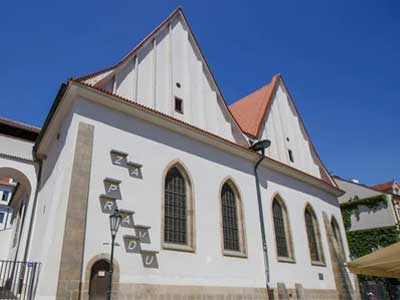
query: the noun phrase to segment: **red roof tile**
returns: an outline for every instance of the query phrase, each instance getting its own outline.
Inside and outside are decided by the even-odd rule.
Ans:
[[[232,114],[240,126],[243,132],[253,137],[258,137],[264,123],[264,118],[267,112],[271,105],[272,99],[276,86],[280,79],[280,74],[276,74],[273,78],[271,82],[250,94],[230,105],[229,108]]]
[[[392,189],[392,188],[394,181],[395,180],[392,180],[387,182],[379,184],[373,186],[374,189],[381,191],[386,191],[390,189]]]

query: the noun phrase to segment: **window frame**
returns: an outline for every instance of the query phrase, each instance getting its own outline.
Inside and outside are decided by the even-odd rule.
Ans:
[[[240,191],[235,183],[232,178],[228,177],[223,180],[220,186],[218,198],[219,202],[220,227],[221,248],[223,256],[232,257],[243,258],[247,258],[247,248],[246,235],[244,215],[244,210],[243,203]],[[236,210],[238,226],[239,240],[239,251],[225,249],[224,242],[223,218],[222,205],[222,194],[223,188],[227,183],[235,195],[236,206]]]
[[[303,216],[306,232],[305,230],[307,241],[311,263],[311,264],[315,266],[326,266],[326,264],[323,247],[321,233],[317,216],[314,210],[310,204],[308,203],[305,207],[303,214]],[[306,218],[306,214],[307,210],[311,214],[311,218],[313,225],[315,237],[319,259],[318,261],[314,260],[313,261],[312,254],[310,244],[310,239],[309,239],[307,223]]]
[[[4,191],[6,190],[2,191],[2,196],[0,200],[4,202],[7,202],[9,198],[10,192],[8,191]]]
[[[180,161],[176,160],[169,164],[164,171],[161,184],[162,184],[162,193],[161,197],[162,201],[161,210],[161,245],[162,249],[167,250],[171,250],[189,252],[195,252],[195,219],[193,182],[186,167]],[[165,183],[168,172],[174,168],[177,168],[180,173],[185,180],[186,188],[186,235],[186,244],[181,244],[169,242],[165,241],[164,231],[165,229]]]
[[[275,250],[276,257],[279,262],[292,263],[296,263],[296,261],[294,249],[292,236],[290,222],[289,214],[286,206],[284,201],[278,192],[272,198],[271,206],[272,220],[272,226],[274,234]],[[278,246],[276,232],[275,223],[275,219],[273,207],[275,202],[279,204],[282,210],[285,229],[286,241],[286,245],[288,253],[288,257],[278,255]]]

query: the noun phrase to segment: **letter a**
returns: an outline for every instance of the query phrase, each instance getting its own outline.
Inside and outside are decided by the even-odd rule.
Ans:
[[[130,224],[130,215],[128,215],[125,217],[124,218],[121,223],[124,223],[122,224],[127,223],[129,226]]]

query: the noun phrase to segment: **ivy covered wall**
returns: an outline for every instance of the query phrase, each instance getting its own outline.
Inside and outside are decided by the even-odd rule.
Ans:
[[[397,242],[400,241],[400,230],[398,225],[395,226],[376,228],[364,230],[352,231],[347,232],[347,237],[350,251],[352,259],[360,257],[370,253],[376,250],[381,247],[385,247]]]
[[[386,195],[379,195],[377,196],[354,200],[341,204],[341,209],[347,237],[351,258],[354,259],[368,254],[382,247],[385,247],[397,242],[400,241],[400,226],[398,225],[359,230],[354,230],[350,231],[352,216],[353,214],[359,219],[360,211],[360,207],[364,206],[368,208],[368,212],[374,213],[379,207],[388,207],[388,200]],[[396,295],[395,288],[399,283],[399,281],[395,279],[391,279],[368,276],[358,276],[360,283],[373,281],[381,284],[386,287],[387,299],[398,299]]]

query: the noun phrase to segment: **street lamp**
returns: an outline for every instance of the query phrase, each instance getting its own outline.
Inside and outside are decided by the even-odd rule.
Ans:
[[[260,151],[261,151],[263,156],[265,155],[265,149],[269,147],[271,143],[271,141],[267,139],[263,140],[261,140],[253,144],[250,148],[251,149],[257,152]]]
[[[112,288],[112,284],[113,266],[114,246],[115,245],[114,241],[120,225],[122,218],[121,214],[120,214],[118,209],[115,209],[113,213],[109,216],[110,223],[111,239],[112,237],[111,246],[111,254],[110,259],[109,274],[109,278],[107,296],[107,300],[111,300]]]
[[[265,158],[265,151],[271,144],[271,140],[265,139],[256,142],[249,148],[256,152],[261,152],[261,156],[256,163],[254,167],[254,172],[255,176],[256,186],[258,205],[259,216],[260,222],[261,236],[263,244],[265,276],[266,280],[266,287],[268,287],[269,279],[269,266],[267,248],[266,236],[264,219],[262,202],[259,177],[257,169],[262,160]]]

